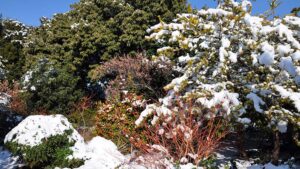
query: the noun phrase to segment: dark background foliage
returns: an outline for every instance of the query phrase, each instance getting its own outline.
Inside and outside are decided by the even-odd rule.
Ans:
[[[27,40],[27,45],[24,50],[26,61],[25,69],[31,71],[39,66],[41,60],[46,59],[51,66],[44,65],[43,71],[48,73],[50,67],[60,73],[56,76],[42,76],[43,72],[38,72],[42,75],[32,77],[30,81],[32,86],[37,81],[42,89],[38,89],[38,85],[36,91],[29,91],[28,100],[32,101],[31,107],[34,109],[41,107],[47,108],[51,112],[56,112],[65,113],[62,108],[72,104],[79,99],[82,94],[87,94],[87,86],[90,82],[87,73],[101,63],[116,56],[121,56],[124,54],[135,54],[139,51],[144,51],[150,55],[156,48],[156,44],[145,40],[146,29],[162,20],[169,21],[178,13],[186,11],[186,0],[148,0],[144,1],[140,0],[135,1],[131,0],[120,1],[110,0],[82,0],[78,3],[72,5],[72,10],[66,13],[55,15],[53,19],[49,20],[45,18],[40,19],[43,25],[32,30]],[[37,99],[39,103],[34,103]],[[91,91],[94,93],[100,91]],[[53,107],[61,107],[58,109]]]

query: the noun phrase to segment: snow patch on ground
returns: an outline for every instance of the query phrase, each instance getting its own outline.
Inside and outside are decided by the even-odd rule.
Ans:
[[[6,151],[7,150],[2,150],[2,147],[0,147],[0,168],[6,169],[10,169],[19,168],[23,166],[23,164],[19,164],[18,162],[19,158],[17,157],[13,157],[10,152]]]
[[[247,168],[249,169],[289,169],[291,168],[287,165],[282,165],[276,166],[270,163],[268,163],[264,165],[258,164],[253,165],[249,167]]]
[[[71,148],[74,151],[73,156],[74,158],[87,159],[84,164],[84,165],[78,168],[79,169],[91,169],[98,168],[109,169],[113,169],[120,165],[124,162],[125,158],[117,149],[117,146],[111,141],[101,137],[97,136],[98,137],[95,137],[89,142],[87,144],[83,143],[79,143],[75,144],[75,146]]]

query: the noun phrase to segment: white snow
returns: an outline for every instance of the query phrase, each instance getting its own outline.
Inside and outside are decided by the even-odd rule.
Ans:
[[[198,167],[192,164],[193,163],[187,163],[189,164],[180,165],[180,167],[178,168],[183,169],[205,169],[202,167]],[[174,168],[175,168],[175,167],[174,166]]]
[[[157,49],[157,52],[160,53],[168,50],[172,50],[172,48],[168,46],[166,47],[164,47]]]
[[[272,65],[274,63],[275,53],[274,47],[267,42],[263,42],[261,45],[262,52],[263,51],[265,52],[259,56],[259,63],[262,64],[266,65],[267,66]]]
[[[5,150],[2,150],[2,148],[0,145],[0,168],[5,169],[9,169],[22,168],[23,164],[20,164],[18,160],[20,159],[17,157],[11,156],[13,155],[9,152]]]
[[[192,59],[188,53],[186,56],[180,56],[178,59],[179,62],[182,63],[186,63],[191,60],[192,60]]]
[[[255,16],[251,16],[251,15],[247,13],[244,18],[245,23],[250,27],[251,31],[254,35],[256,35],[258,31],[262,28],[262,23],[263,19],[259,17]]]
[[[79,26],[81,25],[78,23],[74,23],[70,25],[71,29],[75,29]]]
[[[62,134],[67,130],[73,130],[73,132],[71,136],[70,137],[71,140],[78,141],[83,141],[81,136],[79,134],[72,126],[68,121],[63,115],[52,115],[48,116],[38,115],[33,115],[35,116],[30,116],[28,117],[20,123],[8,133],[5,137],[4,143],[5,142],[16,142],[19,144],[23,145],[34,146],[40,144],[44,138],[48,138],[48,137],[60,134]]]
[[[224,37],[221,39],[221,43],[224,48],[228,48],[230,46],[230,42],[228,38]]]
[[[291,168],[287,165],[282,165],[276,166],[270,163],[268,163],[264,165],[259,164],[255,164],[247,168],[250,169],[289,169]]]
[[[0,104],[7,106],[9,104],[11,96],[6,93],[0,92]]]
[[[253,101],[254,107],[256,111],[262,113],[263,111],[263,109],[261,109],[260,105],[265,105],[265,102],[258,96],[254,93],[250,92],[252,93],[250,93],[245,97]]]
[[[248,118],[238,118],[238,120],[237,121],[244,124],[250,124],[251,122],[252,121]]]
[[[251,2],[247,0],[243,0],[241,3],[242,8],[244,11],[248,11],[248,8],[252,7],[252,3]],[[233,0],[232,1],[236,3],[232,3],[236,6],[238,5],[238,2],[236,2]]]
[[[165,106],[162,106],[158,107],[154,104],[149,104],[151,105],[147,105],[145,110],[141,113],[139,117],[135,122],[136,125],[138,126],[148,117],[154,113],[156,113],[156,116],[154,116],[151,122],[152,125],[154,125],[157,121],[159,118],[159,117],[163,116],[166,117],[172,115],[172,111]]]
[[[205,97],[198,98],[197,101],[203,105],[208,108],[211,108],[220,104],[224,109],[226,112],[227,110],[227,114],[230,114],[231,111],[230,111],[232,107],[238,106],[240,103],[238,99],[239,95],[236,93],[231,93],[227,91],[223,90],[224,91],[216,92],[213,94],[213,98],[209,99]]]
[[[146,38],[149,38],[160,39],[163,35],[168,34],[171,32],[167,30],[162,30],[156,33],[151,34],[149,37]]]
[[[279,85],[274,85],[275,89],[279,92],[282,98],[288,98],[294,103],[295,107],[299,112],[300,110],[300,93],[289,91],[283,87]]]
[[[152,31],[153,30],[158,29],[164,26],[164,24],[162,23],[158,23],[160,24],[157,24],[147,29],[147,31],[148,33]]]
[[[166,89],[170,88],[174,88],[174,91],[179,91],[182,84],[182,82],[186,81],[188,78],[188,77],[185,73],[183,76],[173,79],[172,82],[165,87]]]
[[[230,51],[228,52],[229,56],[229,60],[233,63],[236,63],[237,61],[237,53],[234,53]]]
[[[254,53],[251,54],[252,61],[252,65],[253,65],[257,64],[258,60],[258,55]]]
[[[211,8],[206,10],[203,9],[199,10],[198,13],[200,15],[211,15],[224,16],[231,15],[234,13],[226,11],[222,9],[215,9]]]
[[[278,25],[277,28],[276,26],[274,30],[279,34],[279,37],[283,37],[285,34],[285,36],[289,42],[291,42],[292,45],[296,48],[300,49],[300,45],[299,41],[294,38],[292,30],[291,30],[286,26],[282,24]]]
[[[228,54],[224,47],[222,47],[224,46],[220,47],[219,51],[219,55],[220,63],[226,62],[225,61],[225,56],[229,55]],[[220,65],[222,65],[221,63]]]
[[[280,120],[277,125],[277,127],[280,133],[286,133],[287,129],[288,122],[281,120]]]
[[[176,31],[172,32],[172,39],[171,37],[170,42],[176,42],[178,38],[179,38],[181,34],[180,31]]]
[[[207,41],[203,41],[200,45],[200,47],[204,49],[208,49],[209,47],[209,43]]]
[[[158,116],[163,116],[161,115],[165,116],[172,115],[172,111],[167,108],[168,107],[162,106],[160,108],[159,106],[156,110],[156,112]]]
[[[280,61],[279,66],[280,68],[287,71],[290,75],[294,77],[297,74],[296,69],[294,66],[293,61],[291,57],[282,57]]]
[[[123,163],[125,159],[124,155],[123,155],[117,150],[117,146],[112,142],[101,137],[97,136],[98,137],[94,137],[91,141],[86,144],[84,143],[79,143],[75,144],[75,146],[71,148],[74,152],[72,157],[75,158],[83,159],[87,159],[84,164],[77,169],[93,169],[97,168],[106,169],[115,169],[115,168]]]
[[[149,104],[151,105],[147,105],[145,110],[142,112],[141,113],[139,117],[135,122],[135,123],[138,127],[142,122],[144,119],[153,114],[153,113],[156,109],[158,107],[154,104]]]
[[[171,98],[169,94],[161,99],[160,104],[155,105],[158,107],[166,106],[174,112],[175,108],[171,109],[172,105],[183,98],[188,98],[196,99],[205,107],[219,106],[229,113],[232,111],[245,110],[238,115],[244,114],[246,118],[241,118],[244,116],[236,116],[234,120],[247,125],[256,122],[250,120],[252,115],[244,112],[254,109],[256,112],[265,113],[271,116],[270,124],[274,120],[274,124],[282,133],[287,130],[287,119],[269,114],[274,108],[282,110],[283,108],[281,103],[270,101],[273,99],[287,98],[297,109],[289,108],[291,119],[296,119],[297,115],[300,110],[300,94],[299,90],[300,80],[300,45],[299,40],[300,34],[299,29],[300,21],[299,17],[289,16],[283,19],[277,18],[270,20],[261,16],[251,16],[251,4],[248,0],[238,1],[230,0],[225,2],[231,5],[220,5],[215,9],[203,9],[193,14],[185,14],[179,15],[171,24],[181,24],[184,29],[180,30],[170,28],[169,24],[164,23],[164,26],[150,32],[154,35],[163,30],[168,31],[168,35],[154,40],[165,46],[172,46],[173,49],[183,51],[174,62],[176,63],[176,70],[180,70],[184,76],[175,79],[163,89],[169,92],[172,91],[175,93]],[[247,88],[248,85],[253,85],[257,89],[244,92],[243,88]],[[242,9],[245,13],[241,14],[232,9],[232,5]],[[159,117],[152,112],[146,114],[154,116],[152,123],[156,122]],[[190,22],[190,18],[197,21],[196,27]],[[220,85],[217,83],[224,83],[232,80],[232,84]],[[193,57],[193,61],[188,64],[181,64],[189,61]],[[290,118],[288,122],[296,125]],[[253,104],[245,104],[252,100]],[[180,33],[183,38],[177,38]],[[194,43],[193,39],[197,39],[197,43]],[[237,16],[235,20],[232,15]],[[159,53],[156,57],[160,57]]]
[[[30,81],[32,77],[33,71],[27,71],[24,76],[24,78],[22,82],[22,83],[25,87]]]
[[[182,30],[184,29],[184,26],[181,24],[176,23],[172,23],[167,25],[169,26],[169,27],[174,30]],[[177,31],[175,31],[175,32],[176,32]]]
[[[36,89],[36,87],[35,86],[31,86],[30,89],[31,91],[35,91]]]
[[[300,18],[299,17],[291,16],[285,16],[284,19],[284,21],[288,23],[289,24],[294,25],[300,27]]]
[[[299,61],[300,59],[300,50],[297,50],[296,52],[292,54],[292,57],[294,61]]]
[[[288,53],[292,52],[292,50],[289,44],[287,45],[279,45],[277,46],[277,50],[280,56],[283,57],[287,54],[290,54]]]

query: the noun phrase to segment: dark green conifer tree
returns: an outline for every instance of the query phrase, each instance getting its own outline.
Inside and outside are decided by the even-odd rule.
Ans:
[[[47,59],[53,65],[59,64],[61,66],[54,66],[57,69],[68,68],[68,74],[76,79],[71,86],[76,88],[74,93],[84,93],[87,89],[87,84],[89,83],[88,72],[100,63],[109,59],[115,56],[126,54],[132,54],[146,50],[151,51],[155,50],[155,44],[145,40],[146,30],[152,25],[158,22],[160,17],[163,20],[170,21],[176,14],[186,10],[186,0],[115,0],[83,0],[73,5],[71,11],[63,14],[57,14],[50,20],[42,18],[42,24],[39,28],[34,29],[28,38],[28,46],[25,50],[26,56],[26,69],[29,71],[36,67],[40,60]],[[74,98],[73,93],[69,93],[66,95],[56,95],[54,100],[61,100],[58,98]],[[59,90],[70,86],[62,86],[54,89]],[[36,76],[31,81],[39,81]],[[36,90],[30,92],[41,92],[43,91]],[[60,93],[58,90],[52,92]],[[47,87],[46,83],[45,85],[40,87]],[[42,94],[34,94],[41,96]],[[79,99],[80,94],[76,98]],[[63,103],[56,103],[59,105]]]
[[[17,21],[13,20],[4,19],[0,18],[0,48],[1,64],[0,66],[2,71],[1,72],[2,76],[1,77],[2,81],[4,78],[10,82],[19,80],[23,73],[24,73],[23,68],[25,62],[25,58],[23,52],[23,50],[24,40],[26,36],[28,31],[30,28],[27,27],[23,24]]]

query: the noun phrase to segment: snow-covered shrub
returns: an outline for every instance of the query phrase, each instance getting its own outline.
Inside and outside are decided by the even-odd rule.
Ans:
[[[38,115],[34,116],[29,116],[7,134],[4,141],[7,147],[16,155],[20,156],[23,161],[30,167],[41,168],[67,167],[74,168],[79,167],[80,169],[101,168],[114,168],[121,164],[124,160],[124,156],[118,151],[116,145],[110,141],[100,137],[95,137],[89,142],[85,144],[83,137],[74,129],[69,121],[63,115],[51,115],[49,116]]]
[[[78,167],[83,161],[72,159],[67,159],[68,155],[72,155],[72,151],[70,147],[74,146],[75,143],[79,141],[83,141],[80,135],[74,129],[67,119],[61,115],[49,116],[43,116],[39,115],[37,116],[29,116],[24,120],[16,127],[11,130],[6,136],[4,142],[7,147],[14,155],[18,155],[25,163],[31,167],[35,167],[40,168],[60,166],[63,167]]]
[[[146,139],[148,141],[146,145],[141,144],[141,139],[137,138],[131,138],[131,139],[135,146],[139,147],[147,152],[154,150],[163,152],[165,154],[162,158],[167,158],[174,163],[187,163],[191,162],[198,166],[201,160],[207,159],[212,156],[214,151],[218,147],[220,142],[229,132],[228,120],[223,118],[224,111],[221,110],[219,106],[209,109],[202,107],[199,103],[195,104],[192,100],[182,102],[179,102],[173,105],[177,110],[170,111],[168,114],[164,114],[163,110],[155,112],[153,112],[158,118],[153,119],[152,124],[145,124],[143,128]],[[147,150],[147,145],[152,145]]]
[[[23,44],[24,42],[24,37],[26,37],[30,29],[29,27],[22,23],[16,20],[6,19],[4,19],[0,18],[1,23],[3,27],[3,33],[4,37],[3,38],[8,40],[12,42]]]
[[[65,167],[72,167],[70,168],[78,167],[83,164],[83,160],[79,159],[68,159],[67,157],[72,154],[71,146],[74,146],[74,142],[70,142],[68,138],[69,134],[73,131],[69,130],[65,134],[52,136],[43,139],[41,144],[32,147],[28,146],[20,145],[14,142],[8,143],[7,142],[6,147],[15,155],[21,156],[21,159],[31,168],[44,168]]]
[[[47,59],[40,59],[36,65],[31,65],[32,67],[26,72],[22,78],[22,85],[25,90],[24,94],[27,105],[30,112],[38,113],[39,110],[45,110],[52,114],[62,113],[60,114],[69,114],[71,109],[75,107],[73,106],[84,96],[83,90],[78,88],[78,84],[77,83],[79,79],[74,77],[74,74],[69,70],[73,69],[68,65],[56,65],[52,62]]]
[[[169,110],[163,112],[173,112],[169,108],[177,108],[173,106],[176,101],[185,98],[192,98],[205,107],[210,108],[220,104],[223,110],[237,121],[247,126],[251,125],[255,127],[267,127],[282,133],[287,132],[289,126],[293,126],[296,134],[300,127],[300,66],[300,18],[295,16],[286,16],[282,19],[276,18],[271,21],[261,17],[251,16],[251,2],[244,0],[239,3],[232,0],[227,0],[215,9],[203,9],[193,13],[178,14],[177,18],[171,23],[162,22],[150,28],[148,39],[155,40],[165,47],[158,49],[156,58],[173,59],[177,64],[177,69],[184,74],[180,77],[175,79],[164,88],[169,92],[167,96],[161,99],[161,105],[149,105],[136,122],[139,126],[147,116],[153,116],[153,112],[163,109]],[[154,121],[158,116],[154,115]]]
[[[69,148],[75,145],[74,144],[82,139],[80,135],[73,128],[66,118],[60,115],[52,116],[30,116],[23,121],[16,127],[9,132],[6,136],[4,141],[6,146],[14,155],[19,155],[26,164],[32,168],[41,168],[50,167],[54,168],[55,166],[66,167],[77,167],[83,164],[83,161],[78,159],[67,159],[68,156],[72,155],[73,151]]]

